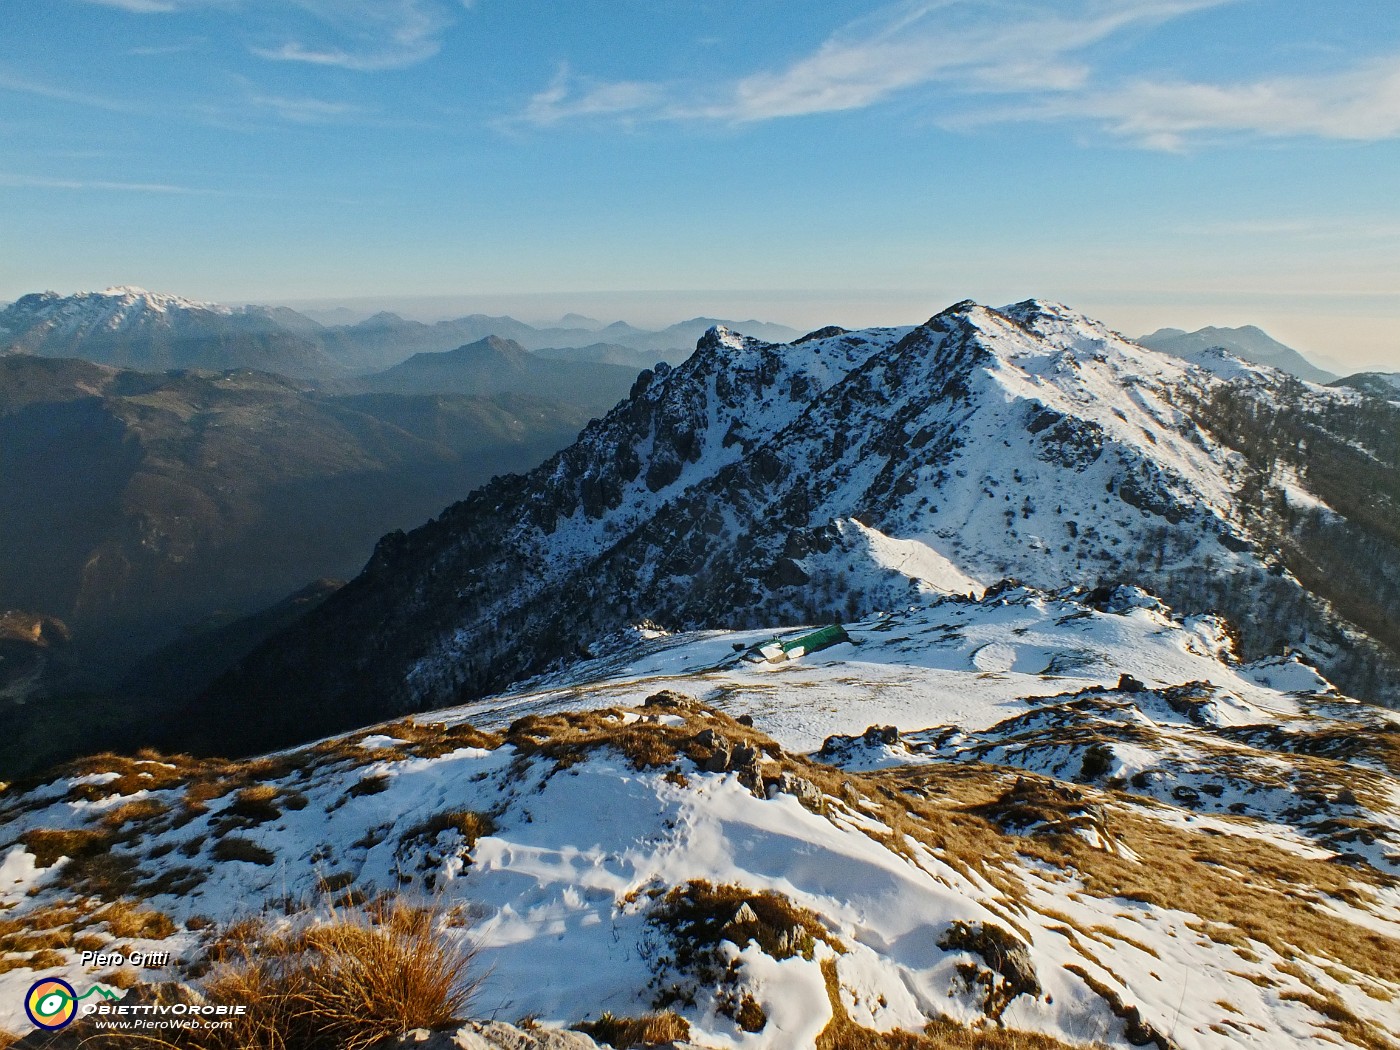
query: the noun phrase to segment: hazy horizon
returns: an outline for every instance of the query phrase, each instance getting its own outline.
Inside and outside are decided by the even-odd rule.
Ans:
[[[489,311],[542,317],[575,309],[650,325],[702,313],[767,317],[794,326],[914,322],[963,297],[993,304],[1033,297],[1059,300],[1134,336],[1156,328],[1255,324],[1330,368],[1400,368],[1400,22],[1387,5],[1351,0],[1323,9],[1300,0],[724,0],[702,5],[548,5],[539,0],[290,0],[60,0],[10,5],[0,51],[0,242],[0,297],[131,284],[214,301],[469,298]]]
[[[782,324],[803,332],[834,324],[849,328],[918,324],[945,307],[969,297],[992,307],[1032,298],[1058,300],[1133,339],[1167,327],[1190,331],[1209,326],[1233,329],[1253,324],[1319,366],[1344,376],[1358,371],[1400,371],[1400,351],[1394,350],[1394,323],[1382,298],[1352,300],[1375,315],[1352,322],[1363,327],[1371,320],[1373,340],[1348,341],[1326,313],[1309,310],[1306,302],[1290,303],[1281,296],[1257,296],[1251,303],[1226,302],[1219,296],[1177,302],[1172,296],[1131,293],[1085,305],[1087,300],[1004,290],[1000,297],[898,290],[805,291],[801,290],[703,291],[699,290],[542,292],[531,293],[411,295],[371,294],[352,296],[246,298],[190,295],[178,290],[120,282],[152,291],[230,305],[284,306],[311,315],[344,315],[315,317],[324,323],[355,323],[383,310],[427,324],[474,314],[511,317],[537,327],[555,327],[568,314],[581,314],[604,326],[619,320],[643,329],[658,330],[699,316]],[[54,289],[33,288],[0,296],[0,307],[26,293],[50,290],[70,294],[119,286],[111,283],[90,288]]]
[[[950,289],[939,296],[906,289],[886,292],[724,291],[678,291],[552,292],[492,295],[389,296],[328,297],[312,299],[238,300],[314,312],[348,309],[358,320],[384,310],[427,323],[473,314],[506,315],[536,326],[555,326],[567,313],[579,314],[605,325],[620,320],[641,328],[658,329],[699,316],[783,324],[803,332],[834,324],[849,328],[917,324],[955,302],[969,297],[994,307],[1029,298],[1056,299],[1134,339],[1168,326],[1190,331],[1209,326],[1233,329],[1253,324],[1323,367],[1339,373],[1374,370],[1400,371],[1400,350],[1394,350],[1394,330],[1377,318],[1377,351],[1368,353],[1366,346],[1330,344],[1328,322],[1302,307],[1260,299],[1257,308],[1249,304],[1214,305],[1210,302],[1155,304],[1149,296],[1086,307],[1082,301],[1028,293],[993,297],[960,295]]]

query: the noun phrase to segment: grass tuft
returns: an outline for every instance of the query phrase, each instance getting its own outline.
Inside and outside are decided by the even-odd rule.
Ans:
[[[212,849],[212,856],[218,861],[239,861],[269,866],[274,863],[275,857],[272,852],[248,839],[230,835],[219,840]]]
[[[177,928],[173,921],[163,913],[152,909],[147,909],[126,900],[117,900],[95,915],[97,921],[105,921],[113,938],[136,938],[160,940],[173,935]]]
[[[690,1024],[674,1012],[668,1011],[635,1018],[617,1017],[606,1011],[597,1020],[574,1025],[575,1029],[589,1035],[597,1041],[608,1044],[620,1050],[627,1048],[643,1046],[653,1046],[688,1040],[690,1033]]]

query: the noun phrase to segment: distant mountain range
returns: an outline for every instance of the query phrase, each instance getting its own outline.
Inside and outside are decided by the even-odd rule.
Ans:
[[[71,357],[138,370],[255,368],[301,379],[324,381],[383,370],[416,354],[446,351],[492,336],[513,340],[526,350],[546,350],[551,357],[627,366],[637,370],[663,360],[676,363],[687,356],[702,333],[720,319],[695,318],[659,331],[642,330],[620,321],[606,326],[574,314],[562,319],[579,327],[537,328],[510,317],[477,314],[428,325],[383,312],[354,324],[325,325],[287,308],[250,305],[237,307],[191,301],[130,286],[64,296],[49,291],[27,295],[0,311],[0,355],[22,353],[51,357]],[[739,324],[765,338],[782,342],[800,334],[784,326],[749,320]]]
[[[81,1017],[56,1037],[33,1030],[36,981],[59,979],[133,1003],[249,1005],[221,1045],[258,1046],[270,995],[289,1045],[383,1045],[384,1029],[443,1023],[457,1009],[403,1011],[402,992],[466,970],[476,1016],[522,1018],[406,1034],[395,1045],[505,1047],[994,1048],[1157,1047],[1161,1050],[1399,1046],[1400,722],[1400,653],[1400,405],[1392,375],[1322,386],[1212,344],[1181,357],[1147,348],[1060,304],[1034,299],[997,308],[960,301],[916,326],[820,331],[778,344],[713,326],[681,365],[643,370],[626,398],[532,471],[496,477],[412,532],[390,531],[352,582],[319,581],[251,617],[213,616],[137,667],[118,690],[50,702],[28,689],[82,640],[52,615],[0,610],[0,778],[23,762],[32,770],[0,790],[0,1046],[106,1045],[108,1017]],[[186,570],[218,577],[230,553],[309,566],[339,528],[371,520],[419,470],[476,471],[544,432],[562,402],[523,399],[559,375],[598,380],[492,335],[354,381],[496,391],[491,397],[317,390],[261,372],[141,374],[70,360],[0,357],[0,523],[30,515],[16,547],[0,532],[0,573],[76,566],[93,602],[157,596]],[[89,965],[133,945],[172,953],[163,973]],[[33,770],[63,751],[126,750]],[[86,531],[109,538],[78,563]],[[383,961],[365,978],[365,944]]]
[[[1032,301],[997,310],[963,302],[914,327],[822,332],[778,345],[715,327],[682,366],[643,373],[629,401],[588,427],[577,442],[525,476],[497,479],[417,531],[385,536],[365,572],[293,628],[266,643],[187,712],[186,728],[210,710],[222,713],[202,747],[231,747],[224,726],[234,709],[250,750],[385,716],[470,700],[600,648],[640,623],[668,630],[841,620],[906,605],[929,593],[975,594],[1009,576],[1043,587],[1131,582],[1150,588],[1188,614],[1223,613],[1234,623],[1246,659],[1294,646],[1357,696],[1394,702],[1400,695],[1400,472],[1397,409],[1377,399],[1356,403],[1266,366],[1237,367],[1218,354],[1209,369],[1137,345],[1057,304]]]
[[[77,358],[145,372],[187,367],[210,369],[255,368],[301,379],[330,377],[345,372],[345,366],[329,355],[320,340],[321,326],[288,309],[260,307],[234,307],[198,302],[130,287],[64,296],[51,292],[26,295],[0,312],[0,354],[29,354],[46,357]]]
[[[1324,384],[1338,377],[1312,364],[1299,352],[1279,342],[1257,327],[1248,325],[1236,328],[1207,327],[1190,332],[1174,328],[1163,328],[1135,340],[1141,345],[1190,360],[1202,352],[1219,346],[1245,361],[1278,369],[1301,379]]]

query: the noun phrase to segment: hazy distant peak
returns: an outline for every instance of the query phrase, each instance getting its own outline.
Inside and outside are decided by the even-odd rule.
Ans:
[[[489,350],[499,354],[519,355],[527,353],[526,349],[518,342],[512,339],[502,337],[494,334],[490,334],[470,344],[463,345],[459,350]]]
[[[356,327],[362,329],[393,327],[409,323],[400,315],[390,311],[380,311],[357,323]]]
[[[594,318],[574,312],[565,314],[556,324],[549,327],[590,329],[595,330],[604,327],[602,322]]]
[[[1209,326],[1190,332],[1166,328],[1142,337],[1136,342],[1151,349],[1189,359],[1212,347],[1223,347],[1236,357],[1250,363],[1275,368],[1304,380],[1326,384],[1338,377],[1317,367],[1299,352],[1279,342],[1254,324],[1233,328]]]

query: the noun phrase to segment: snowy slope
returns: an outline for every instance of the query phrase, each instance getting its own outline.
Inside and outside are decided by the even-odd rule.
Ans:
[[[79,336],[95,331],[119,331],[153,323],[157,318],[165,320],[177,314],[197,312],[229,316],[235,313],[234,308],[214,303],[201,302],[163,293],[151,292],[135,286],[117,286],[98,292],[61,296],[53,292],[25,296],[10,307],[0,327],[16,335],[26,327],[43,326],[47,334],[58,336]]]
[[[1296,659],[1239,665],[1218,620],[1179,617],[1135,588],[1077,595],[1008,588],[976,601],[950,598],[849,626],[851,641],[780,664],[748,662],[742,654],[775,630],[668,637],[652,631],[518,692],[425,720],[390,724],[243,765],[97,760],[5,800],[0,821],[0,906],[20,918],[79,898],[106,869],[63,860],[36,866],[44,829],[90,829],[113,836],[107,853],[136,863],[128,884],[178,927],[158,944],[196,963],[209,933],[184,926],[195,915],[226,922],[290,898],[315,910],[319,883],[466,902],[487,980],[478,1011],[565,1025],[606,1012],[635,1016],[666,1002],[692,1022],[692,1040],[709,1047],[808,1048],[833,1017],[832,994],[858,1026],[919,1031],[931,1021],[1039,1031],[1070,1042],[1210,1048],[1315,1046],[1342,1033],[1368,1047],[1400,1038],[1392,947],[1400,931],[1400,820],[1393,717],[1347,701]],[[721,936],[707,948],[730,975],[718,981],[681,963],[667,909],[676,899],[717,901]],[[767,891],[810,913],[820,934],[799,949],[740,932],[739,903]],[[0,975],[1,1027],[19,1028],[16,1003],[36,972],[22,966]],[[486,813],[492,826],[474,842],[451,830],[423,833],[435,815]],[[219,843],[236,838],[266,852],[260,860],[219,859]],[[763,1025],[744,1031],[732,1007],[744,995],[762,1008]],[[239,804],[244,785],[272,787],[272,813]],[[100,887],[85,932],[104,939]],[[1014,974],[986,939],[1017,946]],[[39,971],[90,981],[71,960]],[[178,893],[148,880],[184,878]]]
[[[1111,582],[1140,583],[1187,612],[1227,614],[1254,656],[1268,652],[1280,638],[1306,648],[1331,673],[1345,674],[1361,645],[1337,612],[1281,566],[1274,536],[1259,532],[1239,494],[1256,479],[1244,457],[1203,430],[1186,410],[1236,382],[1274,405],[1280,373],[1265,369],[1229,378],[1142,347],[1058,304],[1030,301],[996,310],[960,302],[913,329],[826,330],[788,345],[768,344],[714,328],[682,366],[642,373],[628,400],[587,428],[576,443],[524,478],[500,478],[411,535],[386,537],[363,575],[293,633],[274,641],[208,702],[277,709],[295,695],[297,721],[248,744],[287,742],[308,719],[320,730],[492,693],[575,655],[592,641],[646,619],[671,630],[860,616],[922,595],[969,594],[1009,576],[1046,589]],[[1318,387],[1307,396],[1339,407],[1353,395]],[[1289,482],[1295,504],[1318,499],[1296,474]]]

